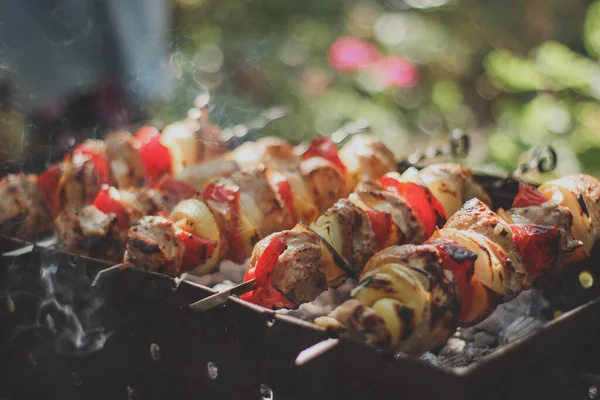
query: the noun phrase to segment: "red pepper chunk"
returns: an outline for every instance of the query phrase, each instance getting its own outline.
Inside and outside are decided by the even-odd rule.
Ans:
[[[48,208],[53,215],[56,211],[57,204],[56,199],[57,190],[62,172],[60,164],[55,164],[50,167],[45,171],[39,175],[37,181],[38,185],[42,191],[45,200]]]
[[[338,150],[334,142],[328,138],[324,137],[318,136],[311,142],[306,152],[304,153],[303,158],[306,159],[314,157],[320,157],[328,160],[331,162],[344,173],[347,171],[345,166],[339,157]]]
[[[163,176],[153,187],[160,191],[165,193],[172,197],[174,201],[178,202],[192,197],[197,193],[196,189],[191,186],[187,183],[181,180],[176,179],[170,176]]]
[[[380,249],[386,247],[388,239],[392,230],[392,226],[393,222],[391,214],[384,212],[371,209],[365,211],[370,220],[376,240],[378,244]]]
[[[286,177],[282,174],[277,172],[273,172],[271,176],[275,179],[273,181],[282,200],[289,211],[293,221],[293,225],[297,223],[297,217],[294,205],[293,198],[293,194],[289,183]]]
[[[246,260],[247,255],[241,240],[239,227],[240,201],[240,193],[238,187],[222,184],[214,183],[210,183],[203,192],[203,196],[206,201],[211,201],[221,203],[227,206],[231,219],[231,228],[227,237],[230,253],[230,260],[239,264]]]
[[[440,253],[444,269],[451,271],[454,275],[460,301],[461,310],[460,311],[460,320],[464,320],[468,315],[473,303],[473,287],[470,282],[474,272],[474,264],[477,258],[476,254],[468,250],[456,242],[450,240],[437,238],[428,240],[425,244],[430,244],[436,246]]]
[[[172,159],[169,149],[162,144],[160,140],[160,133],[157,128],[146,126],[139,129],[135,136],[139,143],[136,147],[142,161],[147,179],[150,185],[154,184],[164,175],[170,175],[172,168]]]
[[[182,260],[181,269],[183,271],[191,270],[200,265],[204,264],[213,254],[216,248],[216,242],[211,240],[200,237],[184,230],[180,229],[176,234],[179,242],[183,244],[185,249]]]
[[[256,288],[252,291],[241,296],[241,299],[270,309],[287,308],[294,308],[295,304],[272,286],[272,276],[273,270],[278,258],[287,249],[286,237],[279,236],[272,239],[266,247],[253,268],[248,269],[245,274],[244,281],[248,281],[252,279],[256,279]]]
[[[117,226],[119,230],[123,231],[129,228],[130,224],[129,215],[125,206],[116,195],[118,192],[113,188],[106,186],[104,186],[97,195],[93,203],[96,208],[106,214],[114,214],[117,219]]]
[[[538,206],[546,202],[547,198],[533,186],[527,184],[523,182],[519,182],[519,190],[513,202],[512,207],[515,208],[520,208],[532,206]]]
[[[380,183],[389,190],[394,190],[404,198],[415,213],[418,220],[422,222],[425,228],[426,237],[430,237],[436,228],[444,225],[446,218],[445,211],[442,205],[427,187],[413,182],[401,182],[389,175],[385,175],[380,178]]]
[[[543,270],[552,266],[555,262],[558,256],[559,249],[560,233],[558,228],[554,226],[547,226],[532,224],[512,224],[510,226],[513,233],[513,239],[515,244],[515,248],[520,257],[529,276],[533,279],[541,274]]]

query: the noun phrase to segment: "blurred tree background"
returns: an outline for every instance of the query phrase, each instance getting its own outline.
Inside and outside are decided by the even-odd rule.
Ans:
[[[368,120],[374,134],[381,137],[400,158],[417,148],[446,141],[448,132],[458,128],[470,133],[474,148],[468,163],[499,174],[513,169],[526,149],[539,145],[553,145],[559,155],[558,175],[579,171],[600,175],[600,0],[307,0],[299,1],[267,0],[227,1],[217,0],[163,0],[172,4],[172,25],[168,31],[167,74],[172,87],[163,100],[149,108],[149,114],[158,125],[182,119],[198,94],[205,88],[211,92],[211,118],[223,127],[245,122],[272,106],[286,106],[291,114],[269,125],[265,132],[298,141],[332,133],[346,121]],[[23,117],[20,105],[10,102],[9,70],[0,59],[0,159],[27,152],[27,129],[36,123]],[[142,56],[150,43],[139,42],[136,47]],[[103,102],[110,107],[119,98],[108,95]],[[80,129],[69,122],[54,130]],[[147,33],[164,38],[164,31]],[[141,74],[133,79],[149,80]],[[72,114],[83,114],[78,107]],[[129,17],[142,19],[140,13]],[[101,107],[100,114],[110,114]]]
[[[208,87],[214,98],[212,118],[223,126],[238,123],[273,105],[286,105],[293,113],[271,125],[267,133],[298,140],[332,132],[348,120],[366,119],[377,134],[400,156],[406,155],[414,146],[441,141],[450,130],[460,128],[472,134],[476,149],[470,163],[498,172],[513,169],[520,155],[531,146],[550,144],[558,150],[560,174],[583,170],[600,176],[600,3],[581,0],[480,0],[306,0],[297,2],[276,0],[225,1],[216,0],[177,0],[169,66],[175,83],[170,99],[155,110],[155,116],[166,121],[181,118],[201,87]]]

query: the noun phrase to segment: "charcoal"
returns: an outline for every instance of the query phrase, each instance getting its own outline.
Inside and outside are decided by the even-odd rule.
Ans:
[[[455,334],[438,353],[438,359],[445,367],[457,367],[466,366],[478,360],[496,349],[529,335],[544,327],[547,322],[551,320],[549,303],[539,291],[529,290],[523,292],[513,300],[500,305],[488,318],[476,325],[459,329]]]

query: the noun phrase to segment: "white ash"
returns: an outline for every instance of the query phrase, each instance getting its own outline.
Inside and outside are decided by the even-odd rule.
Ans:
[[[538,331],[544,327],[552,318],[549,302],[543,296],[539,291],[529,290],[523,292],[513,300],[499,306],[487,319],[476,325],[459,329],[446,343],[437,355],[438,361],[443,365],[449,367],[460,367],[467,366],[499,348]]]

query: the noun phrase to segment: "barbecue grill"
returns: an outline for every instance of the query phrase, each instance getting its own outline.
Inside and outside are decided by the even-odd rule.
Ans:
[[[397,355],[330,333],[310,323],[229,297],[222,304],[201,313],[188,306],[217,292],[190,275],[176,280],[160,274],[137,270],[120,270],[116,265],[12,238],[1,236],[0,311],[0,397],[13,400],[30,399],[254,399],[365,399],[403,398],[418,399],[596,398],[600,381],[599,347],[597,339],[600,329],[600,288],[595,284],[582,286],[580,276],[600,275],[600,250],[584,263],[568,267],[560,281],[553,282],[543,295],[531,290],[499,308],[488,319],[474,327],[460,330],[446,345],[418,359]],[[497,206],[508,206],[518,187],[514,179],[479,176]],[[520,170],[541,166],[540,154]]]

